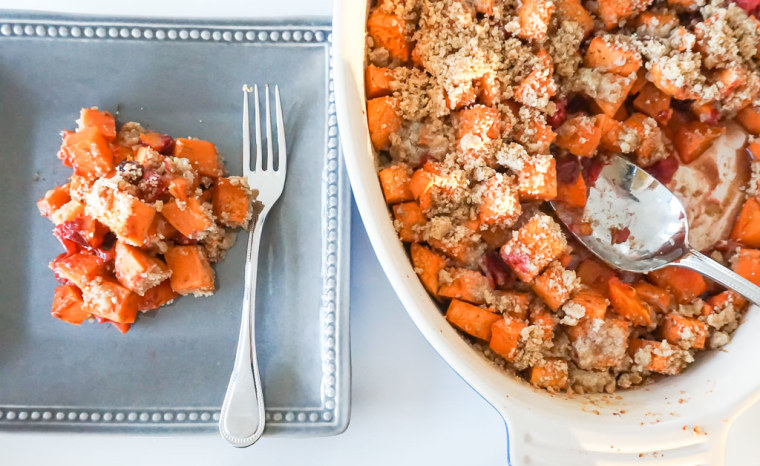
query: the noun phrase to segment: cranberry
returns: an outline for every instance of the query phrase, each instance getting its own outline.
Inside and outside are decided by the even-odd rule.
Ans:
[[[483,272],[487,276],[492,287],[496,288],[505,286],[511,282],[513,278],[511,272],[500,256],[498,251],[491,251],[483,257],[480,267]]]
[[[115,247],[116,237],[113,233],[109,231],[104,237],[102,242],[98,247],[93,249],[93,252],[104,262],[112,262],[115,258]]]
[[[584,178],[588,186],[594,186],[603,168],[607,163],[606,161],[598,158],[593,158],[591,159],[584,159],[583,163],[584,165]]]
[[[566,120],[567,116],[567,99],[563,98],[554,101],[556,108],[555,112],[551,116],[547,116],[547,121],[554,130],[555,130]]]
[[[81,218],[78,218],[72,221],[67,221],[57,225],[54,229],[54,236],[59,240],[66,251],[69,254],[77,252],[81,248],[87,248],[89,245],[85,237],[81,234],[82,222]]]
[[[557,179],[564,184],[570,184],[575,182],[581,170],[581,165],[580,160],[577,156],[567,155],[558,158],[556,164]]]
[[[500,256],[504,263],[514,270],[518,270],[520,271],[527,272],[530,270],[532,262],[530,257],[527,254],[514,252],[507,254],[501,253]]]
[[[739,7],[743,9],[748,13],[753,13],[760,5],[760,0],[733,0],[734,3]]]
[[[156,201],[167,192],[168,184],[167,179],[154,169],[146,168],[143,171],[143,175],[138,185],[138,194],[141,199],[149,203],[155,202]]]
[[[175,140],[171,136],[161,133],[149,132],[151,133],[142,134],[140,138],[140,144],[144,146],[149,147],[163,155],[171,155],[173,152],[175,144]]]
[[[630,235],[630,230],[627,226],[621,229],[616,227],[610,228],[611,238],[611,242],[613,245],[623,243],[627,241]]]
[[[174,239],[174,240],[177,244],[184,245],[196,245],[198,240],[194,240],[187,237],[178,233]]]
[[[671,181],[679,166],[679,162],[675,155],[672,155],[667,158],[658,162],[655,164],[647,168],[648,172],[662,183],[667,185]]]
[[[589,101],[584,95],[580,94],[575,94],[567,101],[566,108],[566,112],[569,114],[580,112],[586,112],[590,106]]]
[[[700,115],[700,120],[705,123],[709,125],[714,126],[718,125],[720,118],[720,114],[718,110],[714,107],[710,107],[709,113],[704,114]]]

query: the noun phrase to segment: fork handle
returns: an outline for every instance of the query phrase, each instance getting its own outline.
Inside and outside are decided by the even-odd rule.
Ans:
[[[219,425],[220,433],[227,442],[236,447],[247,447],[257,441],[263,432],[265,423],[265,412],[255,345],[255,290],[257,274],[259,248],[266,211],[262,211],[256,220],[253,230],[249,235],[245,269],[245,284],[241,324],[234,366],[221,410]]]
[[[756,305],[760,305],[760,287],[708,257],[690,247],[686,255],[676,262],[671,264],[693,270],[702,274],[722,285],[738,293]]]

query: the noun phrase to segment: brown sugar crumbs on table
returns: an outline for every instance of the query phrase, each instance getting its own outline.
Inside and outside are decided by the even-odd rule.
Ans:
[[[592,257],[561,228],[543,201],[553,200],[581,210],[607,154],[622,153],[667,184],[679,170],[697,160],[736,121],[749,133],[742,151],[753,175],[741,192],[744,199],[730,233],[703,251],[760,285],[760,203],[757,198],[760,169],[760,28],[758,0],[729,2],[697,0],[514,0],[381,0],[371,7],[367,23],[367,66],[365,72],[368,126],[382,189],[400,239],[408,245],[412,264],[426,290],[443,306],[447,320],[498,365],[549,391],[576,393],[610,392],[647,383],[659,375],[679,375],[699,352],[725,346],[747,306],[746,300],[688,270],[669,267],[644,276],[613,270]],[[570,225],[570,229],[587,230],[591,225]],[[625,242],[624,228],[614,236]]]
[[[66,250],[49,264],[61,285],[55,290],[52,311],[53,317],[77,325],[92,317],[100,323],[111,323],[125,334],[141,312],[153,310],[170,303],[180,295],[208,296],[215,292],[214,271],[210,264],[220,261],[235,241],[236,228],[247,229],[251,219],[254,194],[243,177],[227,176],[215,147],[211,142],[186,138],[174,139],[167,135],[147,130],[135,122],[127,122],[117,131],[114,116],[96,108],[84,108],[81,112],[77,131],[63,131],[63,142],[57,157],[74,171],[69,182],[49,190],[37,204],[40,213],[55,223],[54,234]]]

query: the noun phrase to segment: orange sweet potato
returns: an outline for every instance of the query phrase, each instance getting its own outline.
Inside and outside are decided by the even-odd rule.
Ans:
[[[91,108],[82,108],[80,112],[80,119],[78,121],[80,128],[96,128],[107,141],[113,141],[116,136],[115,118],[110,112],[98,110],[96,106]]]
[[[485,304],[485,292],[491,288],[488,278],[481,273],[473,270],[461,268],[447,269],[451,277],[451,281],[440,285],[438,291],[438,295],[442,297],[451,298],[469,302],[475,304]]]
[[[410,254],[415,271],[418,275],[423,285],[431,295],[437,296],[439,288],[439,274],[446,266],[446,260],[444,256],[418,243],[413,243],[410,250]]]
[[[471,240],[463,239],[458,241],[444,240],[429,238],[428,242],[432,247],[446,255],[448,257],[463,265],[472,265],[479,257],[480,251],[477,244]]]
[[[635,24],[637,27],[644,26],[650,31],[662,30],[669,31],[673,29],[679,25],[679,20],[675,13],[667,11],[659,12],[661,11],[645,11],[636,17]]]
[[[612,101],[606,99],[601,96],[594,97],[594,102],[603,113],[614,118],[622,106],[630,92],[635,80],[609,73],[607,73],[605,79],[609,81],[611,86],[618,87],[621,89],[619,96],[616,100]]]
[[[544,0],[523,0],[518,8],[518,13],[519,29],[518,36],[524,39],[533,40],[540,40],[544,38],[548,29],[549,21],[554,9],[554,3]]]
[[[112,151],[107,141],[97,127],[85,127],[79,131],[66,133],[63,139],[63,143],[57,156],[63,161],[64,165],[73,167],[75,174],[90,179],[102,177],[111,171],[114,167]]]
[[[600,0],[598,3],[598,15],[602,20],[606,29],[611,29],[615,27],[622,21],[633,17],[647,9],[652,0],[635,1],[633,0]]]
[[[573,21],[579,24],[584,32],[584,36],[589,36],[594,28],[594,19],[590,14],[583,6],[580,0],[555,0],[554,3],[558,13],[558,17]]]
[[[502,318],[498,316],[491,325],[490,330],[490,337],[489,348],[495,353],[499,355],[506,360],[511,362],[516,358],[522,330],[527,326],[527,323],[521,320],[510,318]]]
[[[403,19],[394,14],[388,13],[376,8],[369,16],[367,23],[368,34],[372,37],[376,44],[388,50],[392,58],[405,62],[409,61],[411,48],[411,43],[407,40],[405,31],[406,25]]]
[[[619,121],[611,116],[604,114],[598,114],[597,118],[602,134],[600,141],[600,147],[605,150],[611,152],[622,152],[619,141],[621,133],[623,130],[623,124]]]
[[[671,295],[666,289],[653,285],[644,281],[639,281],[633,285],[634,288],[638,296],[651,306],[652,306],[657,310],[664,312],[669,309],[671,302]]]
[[[493,139],[497,138],[501,135],[500,120],[500,115],[498,110],[494,108],[481,105],[477,105],[456,112],[456,117],[458,124],[458,136],[460,139],[466,135],[472,135],[484,139],[488,138]]]
[[[536,214],[513,235],[512,239],[501,248],[500,253],[503,260],[515,273],[520,280],[527,283],[531,282],[541,271],[564,252],[566,242],[563,233],[555,221],[550,217],[544,214]]]
[[[581,262],[576,270],[576,274],[580,279],[582,283],[606,294],[608,290],[608,284],[609,278],[615,275],[615,272],[609,267],[598,260],[593,258],[587,258]]]
[[[697,319],[686,317],[676,314],[668,314],[664,319],[660,327],[662,337],[672,344],[684,345],[689,348],[702,349],[705,347],[705,342],[707,334],[707,325]]]
[[[732,269],[738,274],[757,285],[760,286],[760,250],[755,249],[741,248],[732,259]]]
[[[747,106],[737,113],[736,120],[750,133],[754,135],[760,135],[760,106]]]
[[[551,341],[554,337],[554,328],[556,324],[553,314],[544,307],[542,306],[538,309],[536,309],[531,312],[529,320],[530,324],[542,328],[544,340]]]
[[[734,309],[739,310],[743,308],[747,303],[746,299],[737,293],[730,290],[727,290],[709,298],[706,303],[708,305],[704,311],[703,309],[703,315],[708,316],[713,309],[721,310],[724,309],[729,305],[734,307]]]
[[[601,321],[589,319],[583,319],[576,325],[568,328],[567,332],[573,348],[573,359],[578,366],[584,369],[599,369],[603,370],[613,367],[619,367],[625,360],[627,343],[630,335],[630,322],[617,318],[607,318]]]
[[[139,134],[140,143],[159,153],[166,154],[174,151],[173,150],[174,140],[169,136],[165,134],[150,131]],[[145,163],[143,161],[137,160],[141,163]]]
[[[496,321],[502,319],[502,315],[453,298],[448,308],[446,314],[446,318],[450,323],[464,332],[479,339],[487,341],[491,340],[491,325]]]
[[[90,285],[97,277],[101,277],[106,274],[106,268],[104,263],[97,257],[93,255],[84,253],[75,253],[52,261],[49,266],[56,276],[72,283],[82,290]]]
[[[388,68],[378,67],[372,64],[369,64],[365,71],[365,89],[367,99],[371,99],[390,95],[392,93],[391,86],[391,82],[393,79],[393,71]]]
[[[579,173],[574,182],[570,183],[559,182],[557,189],[557,201],[561,202],[567,206],[581,208],[585,207],[587,198],[587,187],[584,179],[581,173]]]
[[[518,183],[519,197],[521,201],[542,200],[551,200],[557,197],[557,183],[556,162],[554,158],[550,156],[536,156],[528,158],[524,161],[522,170],[518,173]]]
[[[473,104],[477,98],[477,91],[471,83],[468,83],[465,87],[465,89],[452,96],[446,92],[444,96],[446,107],[452,110],[458,110]]]
[[[399,163],[386,168],[378,172],[386,203],[391,204],[415,200],[410,189],[411,176],[409,167],[405,164]]]
[[[51,310],[51,314],[55,317],[61,320],[75,325],[79,325],[91,315],[89,311],[85,308],[80,292],[74,285],[61,285],[55,289],[53,302]]]
[[[534,292],[544,301],[549,308],[555,311],[559,309],[570,297],[575,285],[571,272],[566,271],[562,265],[558,262],[554,262],[546,268],[544,272],[535,279],[531,287]]]
[[[399,101],[393,97],[387,96],[368,100],[367,103],[367,111],[368,125],[370,136],[373,146],[377,150],[387,150],[390,146],[390,136],[394,133],[401,127],[402,121],[396,110]]]
[[[514,92],[514,100],[524,105],[541,108],[540,102],[544,99],[548,99],[552,97],[556,94],[556,85],[552,78],[551,68],[538,68],[531,71],[516,88]]]
[[[583,307],[585,311],[585,315],[584,318],[588,320],[593,319],[604,319],[610,302],[601,292],[592,288],[586,288],[577,292],[568,302],[569,303]]]
[[[214,215],[220,223],[226,226],[234,228],[247,228],[252,215],[252,199],[247,189],[247,184],[244,178],[238,177],[219,177],[212,189],[212,206]]]
[[[681,372],[685,364],[679,360],[674,359],[672,356],[663,356],[668,353],[663,349],[664,343],[655,341],[634,338],[630,340],[629,349],[629,353],[633,358],[638,351],[644,350],[648,352],[650,356],[650,361],[645,368],[650,371],[668,375],[675,375]]]
[[[494,106],[500,102],[503,94],[499,82],[497,81],[493,72],[488,72],[476,80],[476,93],[478,102],[490,107]]]
[[[636,290],[630,285],[621,281],[616,277],[612,276],[609,280],[608,286],[610,302],[616,313],[630,321],[635,325],[644,326],[650,325],[654,320],[654,314],[651,308],[642,298],[638,296]]]
[[[50,218],[53,213],[71,200],[70,191],[70,184],[66,183],[47,191],[43,197],[36,204],[41,215]]]
[[[694,99],[700,97],[691,90],[683,86],[678,85],[667,78],[662,68],[663,64],[659,62],[654,62],[649,72],[649,78],[656,87],[666,94],[669,95],[678,100],[683,100]]]
[[[136,318],[137,312],[138,296],[118,283],[109,278],[93,282],[88,287],[83,290],[84,303],[93,315],[105,319],[118,323],[134,323]]]
[[[583,62],[586,67],[598,69],[602,71],[614,73],[626,77],[638,71],[642,64],[642,60],[640,54],[630,45],[621,43],[613,38],[615,36],[597,36],[592,39],[584,56]]]
[[[734,224],[731,234],[731,239],[753,248],[760,248],[760,204],[755,197],[750,197],[745,202]]]
[[[534,154],[547,154],[552,143],[556,139],[556,134],[548,124],[544,118],[533,118],[526,123],[515,128],[514,136],[517,142],[525,146],[529,153]]]
[[[601,141],[602,133],[600,122],[595,118],[580,114],[567,119],[557,130],[557,137],[554,143],[561,148],[565,149],[575,155],[587,157],[592,157],[595,153]]]
[[[519,201],[518,187],[512,178],[498,174],[486,181],[479,208],[479,218],[481,223],[485,225],[500,225],[511,226],[519,217],[522,211]]]
[[[472,3],[476,11],[485,15],[492,15],[494,6],[495,0],[473,0]]]
[[[97,183],[87,197],[88,211],[99,221],[108,227],[121,239],[133,245],[140,246],[147,240],[151,225],[156,214],[155,208],[135,197],[106,185],[101,185]]]
[[[173,154],[175,157],[186,158],[190,161],[194,169],[202,176],[215,177],[223,176],[223,167],[218,157],[217,149],[213,143],[196,139],[176,138]]]
[[[647,83],[641,90],[633,102],[634,108],[653,118],[662,125],[666,125],[670,118],[672,117],[673,111],[670,107],[671,97],[660,90],[651,83]]]
[[[114,273],[119,282],[124,286],[142,297],[147,290],[168,279],[171,273],[167,266],[161,259],[154,257],[139,249],[117,240],[115,247],[115,252]]]
[[[156,309],[164,305],[170,304],[173,300],[180,296],[172,290],[169,278],[159,284],[147,290],[144,295],[138,297],[138,311],[148,311]]]
[[[174,246],[169,248],[165,254],[166,263],[171,271],[170,283],[173,291],[181,295],[193,294],[198,297],[213,294],[215,289],[214,282],[214,272],[210,265],[203,247],[196,245],[189,246]]]
[[[199,200],[194,197],[189,197],[186,202],[182,203],[175,199],[164,203],[161,213],[166,220],[183,235],[191,239],[197,239],[201,233],[208,229],[213,224],[208,212],[202,206]]]
[[[422,211],[417,203],[413,202],[403,202],[405,203],[396,204],[392,206],[396,226],[400,239],[405,242],[415,242],[421,240],[420,228],[424,226],[427,222],[425,215]]]
[[[665,288],[671,292],[679,304],[686,304],[694,300],[707,290],[707,285],[704,279],[699,273],[683,268],[673,266],[669,266],[649,273],[647,277],[658,286]]]
[[[568,383],[568,363],[564,360],[556,358],[542,360],[530,368],[529,379],[530,383],[537,387],[558,391],[566,388]]]
[[[719,137],[725,132],[725,128],[709,125],[700,121],[690,121],[677,130],[673,139],[673,143],[680,158],[683,163],[689,163],[693,161],[703,153],[711,145],[713,141]]]

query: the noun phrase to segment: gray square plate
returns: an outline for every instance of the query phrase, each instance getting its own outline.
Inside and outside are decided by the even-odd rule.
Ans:
[[[214,430],[234,358],[242,298],[245,240],[242,234],[226,259],[216,266],[218,293],[207,299],[182,298],[157,312],[144,314],[126,336],[107,325],[87,323],[78,328],[58,321],[48,314],[56,282],[46,264],[61,252],[48,221],[38,215],[34,202],[71,173],[56,160],[61,130],[74,127],[80,106],[95,106],[117,112],[119,122],[134,120],[175,136],[192,136],[216,142],[230,173],[241,174],[241,86],[245,83],[279,83],[282,92],[289,152],[289,170],[284,195],[269,215],[260,252],[256,331],[265,397],[268,434],[330,435],[342,432],[348,423],[350,374],[348,324],[349,190],[341,165],[331,81],[329,24],[314,23],[260,23],[124,20],[0,12],[0,256],[0,429],[173,431]]]

